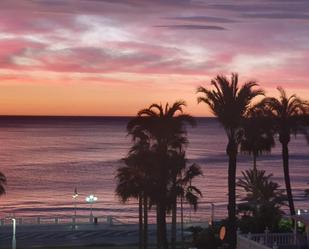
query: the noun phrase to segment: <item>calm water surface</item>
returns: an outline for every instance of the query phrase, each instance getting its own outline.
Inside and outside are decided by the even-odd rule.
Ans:
[[[126,124],[129,118],[15,118],[1,117],[0,122],[0,170],[8,177],[7,194],[0,199],[0,218],[10,215],[21,216],[32,216],[73,215],[73,209],[72,196],[75,186],[80,194],[77,205],[79,215],[88,215],[90,206],[85,202],[85,197],[90,194],[98,195],[99,200],[94,206],[94,215],[111,215],[123,220],[132,221],[136,219],[137,209],[134,201],[127,204],[121,204],[114,193],[115,185],[115,171],[121,164],[120,159],[125,156],[130,146],[130,138],[126,136]],[[198,119],[198,127],[189,130],[190,144],[188,148],[188,158],[202,167],[205,176],[196,179],[195,184],[202,189],[203,196],[198,213],[191,212],[188,207],[187,216],[207,219],[210,214],[209,202],[214,202],[216,206],[216,216],[224,216],[226,208],[225,204],[227,200],[227,158],[225,154],[226,138],[223,130],[215,119]],[[291,163],[291,179],[297,208],[308,208],[309,200],[304,197],[303,190],[308,187],[309,177],[309,148],[304,138],[300,136],[290,142]],[[278,144],[271,154],[258,159],[258,167],[274,174],[274,179],[283,186],[283,175],[280,154],[280,148]],[[242,170],[252,167],[251,157],[240,155],[237,173],[239,177]]]

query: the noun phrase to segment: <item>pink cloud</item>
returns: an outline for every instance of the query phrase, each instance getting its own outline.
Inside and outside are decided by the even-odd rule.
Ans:
[[[90,73],[97,74],[130,72],[145,75],[150,74],[206,76],[213,76],[219,73],[229,73],[238,69],[249,78],[257,78],[267,86],[275,86],[278,81],[289,86],[294,79],[301,88],[309,88],[305,83],[309,76],[306,69],[308,58],[309,31],[303,15],[300,19],[295,18],[296,11],[308,11],[308,3],[300,1],[285,15],[282,11],[289,11],[286,4],[272,3],[268,10],[265,1],[255,1],[245,4],[232,3],[210,4],[205,8],[205,4],[187,0],[153,1],[130,0],[124,1],[111,0],[97,1],[62,0],[56,1],[31,1],[3,0],[0,18],[0,32],[16,37],[11,39],[0,39],[0,67],[31,72],[35,70],[50,72],[67,72],[69,78],[71,73]],[[283,52],[291,56],[277,64],[268,64],[268,60],[257,62],[258,58],[277,57]],[[227,30],[219,31],[196,29],[180,29],[190,25],[196,27],[219,26]],[[237,63],[237,58],[251,58],[249,62],[241,60]],[[268,18],[269,13],[281,13]],[[251,14],[244,16],[243,12]],[[259,14],[254,16],[253,11]],[[158,26],[170,26],[165,28]]]

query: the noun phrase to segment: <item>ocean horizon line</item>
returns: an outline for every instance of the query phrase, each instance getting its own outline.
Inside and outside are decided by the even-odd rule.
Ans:
[[[1,115],[0,113],[0,119],[3,118],[49,118],[53,119],[53,118],[57,119],[66,118],[70,119],[70,118],[74,119],[75,118],[117,118],[132,118],[137,116],[135,115],[136,116],[132,115],[133,116],[127,115]],[[193,116],[194,118],[201,119],[217,119],[216,117],[206,116]]]

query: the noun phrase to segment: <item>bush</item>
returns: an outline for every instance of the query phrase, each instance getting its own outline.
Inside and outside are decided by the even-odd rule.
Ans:
[[[293,230],[293,222],[289,219],[281,219],[279,222],[279,231],[282,232],[292,232]]]
[[[264,170],[253,169],[242,172],[243,177],[238,180],[237,185],[243,188],[247,195],[242,200],[246,202],[238,204],[238,213],[240,216],[239,226],[242,232],[261,233],[267,228],[271,231],[276,232],[280,230],[278,225],[283,213],[281,207],[284,203],[286,198],[283,194],[278,183],[272,181],[272,174],[268,175]]]
[[[192,234],[192,246],[197,248],[200,249],[216,249],[222,245],[222,242],[219,237],[219,229],[222,225],[217,225],[206,228],[196,227],[190,227],[189,230]]]

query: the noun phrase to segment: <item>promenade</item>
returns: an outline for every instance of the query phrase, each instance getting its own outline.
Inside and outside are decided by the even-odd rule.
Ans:
[[[54,246],[77,246],[100,245],[113,245],[138,244],[138,225],[134,224],[119,225],[97,224],[78,224],[75,228],[71,225],[67,224],[49,224],[47,225],[23,225],[17,226],[16,233],[17,248],[31,248],[47,246],[53,247]],[[0,229],[0,249],[6,249],[11,248],[12,238],[12,226],[2,226]],[[155,225],[149,225],[149,243],[154,242],[155,238]]]

